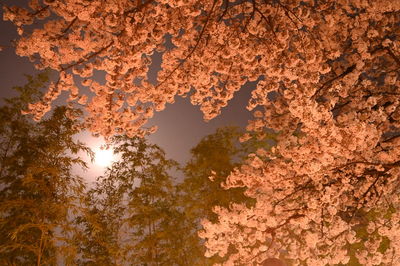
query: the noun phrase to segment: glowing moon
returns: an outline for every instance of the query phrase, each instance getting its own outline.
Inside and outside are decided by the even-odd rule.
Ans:
[[[114,157],[113,152],[112,150],[98,149],[97,150],[95,153],[95,163],[100,166],[105,167],[110,166],[112,162]]]

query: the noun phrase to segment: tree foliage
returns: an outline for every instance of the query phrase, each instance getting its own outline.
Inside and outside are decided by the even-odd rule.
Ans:
[[[257,200],[256,206],[249,207],[242,204],[216,209],[219,219],[216,224],[206,222],[202,236],[206,239],[207,255],[225,256],[229,250],[234,250],[227,260],[226,264],[259,262],[281,253],[295,264],[319,265],[347,263],[350,259],[346,246],[360,243],[355,252],[358,262],[365,265],[400,264],[399,189],[400,156],[399,141],[400,114],[399,89],[399,60],[400,1],[334,0],[254,0],[244,1],[208,0],[169,1],[161,0],[129,1],[32,1],[31,10],[14,7],[6,8],[5,18],[14,22],[19,28],[21,36],[16,45],[18,55],[32,57],[39,67],[50,67],[60,72],[60,79],[51,86],[42,101],[30,106],[29,110],[39,119],[50,107],[50,103],[63,90],[69,90],[72,99],[87,107],[86,126],[93,131],[106,135],[122,132],[141,135],[147,130],[142,127],[155,110],[161,110],[178,95],[190,95],[192,103],[200,105],[206,120],[215,117],[246,81],[256,81],[257,85],[247,107],[254,112],[255,119],[248,126],[249,131],[262,132],[267,126],[280,131],[277,147],[269,152],[261,150],[250,156],[247,163],[233,171],[227,182],[227,187],[244,187],[247,195]],[[157,83],[153,84],[147,79],[154,52],[162,53],[161,69],[157,74]],[[80,93],[74,83],[74,75],[84,77],[83,85],[89,87],[94,94],[86,104],[87,96]],[[48,18],[43,24],[23,33],[22,27],[41,18]],[[90,77],[96,70],[105,71],[105,83],[101,84]],[[374,220],[364,219],[373,209],[382,215]],[[369,239],[362,238],[358,229],[367,226]]]
[[[104,176],[98,178],[96,185],[89,193],[89,209],[86,215],[78,219],[79,224],[84,225],[84,233],[81,244],[82,259],[80,263],[90,265],[174,265],[182,254],[177,255],[174,220],[175,216],[173,182],[170,172],[172,168],[177,166],[176,162],[165,158],[165,153],[157,146],[149,143],[144,139],[115,136],[110,144],[114,147],[114,153],[121,158],[113,163]]]
[[[71,213],[78,212],[80,208],[81,197],[84,189],[84,184],[81,178],[72,174],[71,170],[74,165],[86,167],[84,162],[76,154],[80,152],[91,152],[88,148],[72,138],[77,132],[75,122],[66,117],[66,109],[62,107],[57,107],[51,116],[38,123],[33,122],[21,114],[21,108],[27,105],[33,98],[38,96],[38,90],[47,80],[47,74],[41,74],[34,78],[28,77],[29,81],[27,85],[17,88],[20,93],[19,97],[6,100],[6,105],[0,108],[0,149],[1,153],[0,166],[0,265],[55,265],[60,259],[66,263],[71,262],[76,254],[76,247],[72,244],[70,236],[76,231],[72,225]]]
[[[233,203],[243,203],[250,207],[254,204],[254,200],[243,195],[244,189],[240,188],[236,188],[227,190],[223,187],[224,182],[233,169],[243,163],[248,153],[256,150],[262,147],[268,149],[270,144],[264,141],[251,141],[244,143],[240,143],[239,139],[243,134],[241,128],[230,126],[217,129],[215,133],[209,135],[202,138],[198,144],[191,149],[191,157],[183,169],[185,177],[182,183],[178,184],[177,191],[178,206],[182,209],[183,215],[180,229],[183,230],[180,234],[184,244],[181,248],[191,255],[188,265],[211,265],[222,260],[215,257],[208,259],[204,257],[205,248],[204,241],[199,238],[198,232],[201,228],[201,219],[207,219],[217,222],[217,215],[213,212],[213,208],[221,206],[227,208]],[[270,139],[274,138],[271,134]]]
[[[184,191],[186,197],[188,197],[187,202],[191,204],[186,206],[185,212],[188,217],[193,216],[199,219],[203,218],[216,219],[215,213],[212,212],[212,207],[217,205],[227,207],[233,202],[245,202],[249,199],[243,195],[244,189],[239,189],[223,190],[222,184],[233,169],[240,164],[248,153],[245,146],[239,143],[239,138],[242,134],[238,128],[232,127],[227,127],[223,128],[219,128],[216,132],[205,137],[191,150],[191,158],[184,168],[185,179],[180,185],[178,189]]]
[[[250,144],[239,144],[238,139],[241,134],[237,127],[218,128],[217,132],[202,139],[197,146],[192,149],[192,158],[184,168],[185,180],[179,184],[171,178],[171,169],[177,166],[176,162],[165,159],[165,154],[158,146],[150,144],[144,139],[119,136],[113,138],[110,145],[114,147],[116,155],[119,159],[108,169],[105,175],[99,178],[94,188],[89,191],[86,204],[88,208],[85,214],[77,218],[78,226],[82,228],[82,234],[77,238],[82,256],[77,263],[84,265],[123,265],[127,264],[142,265],[210,265],[221,260],[216,257],[212,259],[205,258],[203,242],[198,236],[198,231],[201,227],[200,220],[217,216],[211,211],[215,205],[226,206],[234,202],[253,204],[252,200],[243,195],[243,189],[224,190],[221,185],[235,165],[239,164],[249,149]],[[261,143],[251,145],[253,150]],[[213,175],[213,182],[208,178]]]

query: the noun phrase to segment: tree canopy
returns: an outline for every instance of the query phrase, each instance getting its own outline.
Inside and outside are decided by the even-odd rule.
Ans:
[[[76,220],[85,230],[78,240],[82,257],[77,261],[81,265],[184,265],[184,263],[176,263],[186,258],[179,258],[176,253],[176,241],[179,237],[174,236],[176,219],[175,214],[173,179],[168,172],[178,165],[175,161],[166,159],[164,151],[156,145],[148,143],[144,138],[131,138],[118,136],[113,138],[111,143],[114,147],[114,152],[122,157],[113,163],[106,171],[104,176],[99,177],[94,187],[88,193],[86,213]]]
[[[36,123],[21,114],[20,110],[39,94],[38,88],[42,87],[47,79],[47,75],[43,73],[34,78],[28,77],[28,85],[16,88],[20,93],[19,97],[6,100],[6,104],[0,108],[0,257],[0,265],[54,265],[61,261],[69,264],[76,254],[77,249],[71,238],[75,231],[72,222],[71,215],[80,211],[82,200],[81,196],[85,188],[82,178],[72,173],[72,166],[86,168],[86,163],[77,156],[79,152],[91,153],[87,147],[73,138],[78,131],[75,122],[66,117],[66,107],[57,107],[51,116]]]
[[[221,186],[227,177],[234,168],[242,163],[248,151],[257,147],[254,143],[240,143],[239,138],[244,132],[237,127],[224,127],[218,129],[212,134],[208,135],[201,139],[197,145],[191,149],[191,157],[183,169],[185,177],[182,183],[177,185],[177,206],[182,210],[183,216],[180,221],[181,225],[179,228],[185,252],[191,254],[188,265],[213,265],[214,263],[223,261],[223,259],[217,257],[207,258],[203,256],[205,251],[204,240],[200,239],[197,232],[202,228],[201,223],[201,219],[208,219],[217,222],[217,216],[213,211],[213,207],[220,206],[229,207],[233,202],[240,203],[244,203],[251,207],[255,200],[243,195],[244,188],[238,188],[226,190]],[[269,147],[266,143],[264,146]]]
[[[16,54],[30,57],[40,69],[48,67],[59,71],[59,79],[51,84],[42,101],[30,105],[29,110],[38,119],[50,108],[50,104],[64,89],[70,93],[70,105],[86,106],[85,126],[94,132],[107,136],[124,132],[130,135],[141,135],[150,130],[143,127],[155,111],[160,111],[178,95],[189,96],[193,104],[200,106],[206,120],[214,118],[246,81],[257,81],[248,106],[255,116],[246,129],[261,134],[267,126],[279,132],[278,145],[270,151],[261,149],[249,155],[247,163],[235,169],[227,179],[226,188],[244,187],[247,194],[258,202],[252,208],[239,203],[215,210],[219,217],[218,223],[205,222],[202,237],[206,239],[207,255],[225,256],[229,250],[233,250],[226,263],[248,264],[279,255],[291,260],[295,264],[319,265],[349,263],[350,257],[348,246],[359,243],[354,255],[362,265],[400,264],[400,217],[399,206],[400,142],[399,59],[400,5],[399,0],[278,0],[274,1],[258,0],[204,0],[168,1],[164,0],[114,1],[38,0],[30,2],[30,9],[5,7],[5,18],[15,23],[21,36],[16,42]],[[161,69],[154,85],[148,78],[153,62],[154,53],[162,53]],[[91,90],[87,96],[77,86],[77,81]],[[369,234],[364,239],[358,228],[367,228]],[[106,79],[103,83],[93,78],[97,73]],[[26,27],[39,19],[46,19],[32,27]]]

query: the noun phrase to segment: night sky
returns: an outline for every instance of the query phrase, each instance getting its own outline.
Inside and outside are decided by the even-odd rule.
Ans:
[[[247,102],[250,97],[250,93],[254,84],[248,84],[241,89],[230,102],[228,106],[222,110],[221,115],[209,122],[204,122],[202,118],[202,114],[198,106],[192,106],[188,98],[183,98],[176,96],[174,104],[169,104],[165,110],[158,113],[151,119],[149,124],[154,124],[158,125],[158,131],[150,136],[150,140],[164,149],[167,153],[167,157],[176,160],[183,165],[190,157],[190,149],[196,145],[202,137],[212,133],[219,127],[230,125],[245,126],[252,115],[246,108]],[[0,98],[15,96],[15,92],[11,88],[14,86],[21,86],[27,83],[24,74],[28,74],[32,75],[37,73],[33,65],[28,59],[17,56],[11,46],[11,41],[18,37],[14,26],[11,22],[0,20],[0,26],[1,38],[0,45],[7,47],[0,54],[0,73],[1,83]],[[102,139],[91,137],[90,133],[86,132],[82,132],[78,137],[94,149],[103,143]],[[89,164],[91,169],[84,175],[90,180],[102,173],[102,169],[96,166]],[[9,5],[14,1],[1,1]],[[63,104],[62,100],[58,100],[55,104]],[[158,60],[154,60],[154,65],[159,64]],[[154,77],[158,67],[154,67]],[[1,9],[1,19],[4,13]],[[1,99],[0,104],[4,104]]]

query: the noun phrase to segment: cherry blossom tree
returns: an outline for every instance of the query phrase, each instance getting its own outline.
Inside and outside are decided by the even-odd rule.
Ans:
[[[266,126],[281,132],[278,144],[272,151],[259,150],[250,156],[247,163],[235,170],[225,182],[225,188],[244,187],[248,196],[256,199],[256,205],[251,208],[238,204],[225,208],[214,208],[220,219],[216,225],[204,220],[205,231],[200,234],[206,239],[207,255],[225,255],[229,249],[234,251],[225,264],[260,263],[268,257],[283,256],[296,264],[318,265],[346,263],[351,259],[350,250],[354,250],[354,257],[363,265],[395,265],[400,263],[399,193],[400,139],[399,76],[400,60],[399,56],[400,4],[399,0],[273,0],[204,0],[167,1],[163,0],[115,1],[39,0],[30,2],[30,9],[6,6],[4,18],[15,23],[21,36],[16,42],[16,52],[22,56],[29,56],[39,68],[49,67],[59,71],[59,79],[51,85],[42,101],[31,105],[29,111],[38,119],[50,108],[50,104],[63,90],[70,91],[70,107],[81,105],[87,109],[84,125],[94,132],[106,135],[125,132],[129,135],[139,135],[155,130],[143,127],[154,111],[160,111],[178,95],[190,96],[192,103],[200,106],[206,120],[214,118],[246,81],[257,81],[257,87],[252,93],[248,108],[254,111],[255,119],[249,123],[248,130],[259,133],[260,139]],[[155,84],[150,82],[148,76],[154,53],[162,53],[162,64]],[[83,94],[77,86],[78,82],[89,88],[90,94]],[[93,73],[105,76],[103,83],[93,78]],[[361,239],[361,227],[368,231],[367,239]],[[32,27],[24,27],[40,19],[46,19]]]

